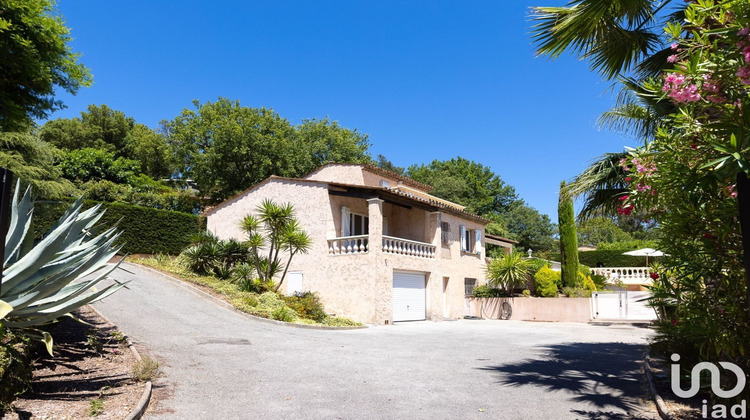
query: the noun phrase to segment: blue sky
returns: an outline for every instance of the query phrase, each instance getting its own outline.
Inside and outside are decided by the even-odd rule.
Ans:
[[[460,156],[480,162],[495,171],[531,205],[555,220],[559,182],[580,172],[596,156],[636,143],[633,139],[596,129],[596,118],[614,103],[609,83],[590,72],[586,64],[568,56],[554,61],[536,57],[529,33],[529,6],[565,4],[558,0],[516,1],[429,1],[415,2],[377,1],[143,1],[59,0],[58,7],[75,37],[72,45],[95,76],[93,87],[81,89],[77,96],[58,95],[69,108],[52,114],[52,118],[77,116],[90,104],[106,104],[153,128],[163,119],[172,119],[194,99],[205,101],[224,96],[253,107],[269,106],[295,124],[306,118],[329,116],[344,126],[370,134],[372,155],[383,154],[400,166]]]

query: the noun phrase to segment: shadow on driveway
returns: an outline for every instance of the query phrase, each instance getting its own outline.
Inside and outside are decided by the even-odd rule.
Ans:
[[[578,418],[637,418],[645,410],[640,400],[646,397],[644,385],[645,378],[641,366],[645,355],[645,347],[641,345],[621,343],[570,343],[537,348],[542,354],[534,359],[528,359],[519,363],[484,367],[479,369],[497,372],[499,377],[498,384],[514,387],[528,385],[542,388],[546,391],[562,391],[571,394],[570,401],[584,404],[594,410],[571,410]]]

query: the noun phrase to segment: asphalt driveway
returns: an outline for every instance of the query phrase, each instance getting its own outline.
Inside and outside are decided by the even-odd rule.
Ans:
[[[649,329],[628,326],[597,326],[585,324],[466,320],[450,322],[417,322],[345,331],[326,331],[294,328],[258,322],[229,308],[179,282],[129,263],[125,266],[132,274],[119,270],[114,277],[130,281],[129,290],[123,290],[94,306],[127,333],[138,346],[162,362],[164,375],[156,384],[156,402],[145,417],[163,419],[262,419],[360,419],[365,418],[470,419],[655,418],[659,418],[648,401],[641,364]]]

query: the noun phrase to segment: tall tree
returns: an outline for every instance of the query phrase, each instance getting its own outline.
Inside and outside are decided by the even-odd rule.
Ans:
[[[306,120],[296,128],[272,109],[244,107],[238,101],[220,97],[216,102],[193,102],[195,109],[186,109],[173,120],[163,123],[163,131],[167,137],[177,163],[177,171],[184,177],[193,178],[202,194],[214,201],[220,201],[273,175],[294,177],[303,175],[318,166],[332,161],[361,163],[372,161],[366,151],[369,146],[367,134],[341,127],[338,123],[327,118]]]
[[[53,9],[54,2],[48,0],[3,0],[0,4],[0,131],[22,131],[31,126],[33,118],[46,118],[52,111],[63,108],[63,102],[54,99],[55,90],[59,89],[75,94],[81,86],[90,86],[92,80],[89,70],[78,62],[79,54],[73,52],[69,44],[71,40],[70,31],[64,24],[63,20]]]
[[[508,185],[488,167],[461,157],[445,161],[435,160],[428,165],[411,165],[407,171],[408,176],[417,181],[433,187],[432,195],[466,206],[467,210],[483,216],[499,215],[509,210],[512,203],[517,200],[517,195],[513,187]]]
[[[556,232],[556,226],[546,214],[542,214],[519,199],[519,202],[515,203],[508,212],[502,215],[506,224],[505,228],[509,237],[519,242],[517,247],[522,250],[527,250],[531,249],[535,254],[544,254],[551,251],[555,248],[555,241],[553,238]]]
[[[568,191],[564,180],[560,187],[558,210],[558,216],[560,243],[562,274],[562,281],[565,286],[572,287],[578,282],[578,246],[573,202]]]
[[[399,174],[404,175],[406,171],[406,168],[396,166],[385,156],[379,153],[375,160],[375,165],[383,169]]]
[[[584,222],[579,223],[577,227],[578,242],[581,244],[597,246],[617,242],[632,241],[633,237],[623,230],[611,218],[600,217],[590,219]]]
[[[351,130],[340,126],[337,121],[332,121],[327,117],[323,119],[307,119],[296,127],[296,135],[307,150],[306,155],[309,159],[303,171],[308,172],[329,162],[352,163],[370,163],[371,159],[367,152],[369,146],[368,135],[359,132],[355,129]]]
[[[43,140],[63,150],[70,151],[87,148],[98,149],[113,153],[116,158],[121,157],[139,161],[143,173],[155,178],[168,176],[172,172],[171,163],[171,155],[164,137],[142,124],[136,123],[134,118],[126,116],[124,112],[112,109],[106,105],[92,105],[88,106],[86,111],[82,112],[80,118],[49,120],[40,131],[40,135]]]
[[[178,165],[178,170],[184,177],[194,179],[202,195],[216,201],[221,201],[235,193],[251,186],[271,175],[294,176],[307,166],[306,157],[299,151],[304,149],[294,135],[294,129],[289,122],[271,109],[243,107],[239,102],[220,97],[216,102],[201,103],[197,100],[193,102],[195,110],[185,109],[173,120],[165,123],[164,128]]]
[[[62,171],[55,163],[55,159],[60,152],[31,133],[13,133],[0,133],[0,166],[11,170],[15,176],[32,185],[34,190],[41,198],[50,199],[59,199],[74,193],[75,187],[67,180],[62,178]]]

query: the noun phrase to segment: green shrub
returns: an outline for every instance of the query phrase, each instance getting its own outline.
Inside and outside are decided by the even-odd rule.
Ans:
[[[304,292],[298,292],[291,296],[285,297],[284,299],[288,307],[294,310],[300,317],[310,319],[319,322],[323,322],[328,316],[322,303],[317,293],[308,291]]]
[[[523,296],[526,297],[530,297],[531,295],[531,291],[529,289],[525,289],[524,291],[523,289]]]
[[[475,297],[480,298],[503,297],[508,295],[506,291],[498,288],[494,288],[487,285],[481,285],[474,288],[473,295]]]
[[[556,271],[551,270],[548,266],[543,266],[534,276],[537,295],[543,297],[553,297],[557,296],[558,286],[561,280],[561,273]]]
[[[281,306],[277,308],[272,312],[272,317],[273,319],[285,322],[292,322],[298,317],[294,310],[289,308],[285,306]]]
[[[122,253],[139,254],[154,254],[161,253],[177,255],[189,245],[191,236],[205,230],[205,222],[202,218],[190,214],[161,210],[118,203],[100,203],[106,211],[97,226],[112,226],[119,221],[118,230],[122,231],[122,235],[117,243],[125,243]],[[48,204],[38,203],[35,209],[34,218],[34,224],[35,239],[40,239],[55,223],[68,207],[69,203]],[[90,201],[84,201],[84,210],[93,206],[98,202]]]
[[[579,252],[578,256],[580,263],[592,267],[646,267],[646,257],[623,255],[623,253],[630,250],[596,250],[592,251]],[[560,260],[560,253],[551,255],[551,259],[558,261]],[[660,257],[649,257],[649,263],[659,261]]]
[[[562,290],[564,295],[571,298],[586,297],[591,297],[591,291],[581,287],[564,287]]]
[[[3,335],[3,329],[0,325],[0,414],[5,410],[9,409],[10,405],[15,399],[19,395],[29,389],[32,377],[30,355],[31,350],[27,339],[16,335],[6,330]]]
[[[339,317],[328,317],[324,322],[325,325],[330,326],[337,326],[341,327],[354,326],[361,326],[362,324],[358,322],[351,320],[347,318]]]
[[[133,379],[139,382],[144,382],[153,380],[160,372],[160,363],[148,355],[144,355],[141,360],[135,363],[131,371]]]
[[[277,293],[269,291],[262,294],[258,297],[259,304],[266,307],[274,309],[285,306],[285,303]]]

